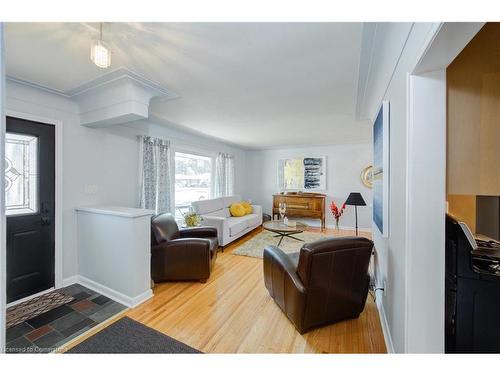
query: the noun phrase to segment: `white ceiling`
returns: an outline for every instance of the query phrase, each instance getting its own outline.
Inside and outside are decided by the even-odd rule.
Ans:
[[[365,142],[371,139],[371,129],[368,122],[355,120],[359,64],[363,24],[357,23],[105,23],[104,38],[113,48],[112,69],[124,67],[157,82],[179,94],[180,98],[171,101],[157,100],[150,105],[151,114],[178,127],[201,133],[247,148],[255,149],[285,146]],[[7,75],[61,91],[68,91],[105,73],[90,61],[90,40],[98,36],[98,24],[68,23],[9,23],[6,27],[6,67]]]

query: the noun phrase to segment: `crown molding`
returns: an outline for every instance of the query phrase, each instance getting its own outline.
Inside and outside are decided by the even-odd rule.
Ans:
[[[126,79],[137,83],[142,86],[147,88],[156,95],[155,97],[160,96],[169,99],[174,99],[179,97],[179,95],[155,82],[130,70],[123,67],[119,68],[101,75],[96,78],[73,89],[63,92],[64,95],[71,98],[85,93],[86,92],[97,89],[100,87],[108,85],[118,81]]]
[[[55,90],[38,84],[26,81],[13,77],[9,77],[10,81],[14,82],[67,98],[78,105],[81,125],[92,127],[104,127],[149,118],[149,102],[154,98],[161,98],[171,100],[180,97],[176,93],[134,72],[122,67],[104,74],[86,83],[68,91]]]
[[[6,75],[6,81],[16,83],[22,85],[27,86],[43,91],[56,95],[62,96],[66,98],[70,98],[70,96],[65,93],[65,92],[42,85],[8,75]]]
[[[373,57],[374,43],[377,31],[377,23],[364,23],[363,26],[361,46],[359,69],[358,70],[358,82],[355,115],[357,120],[366,119],[366,116],[364,112],[366,103],[366,96],[370,74]]]

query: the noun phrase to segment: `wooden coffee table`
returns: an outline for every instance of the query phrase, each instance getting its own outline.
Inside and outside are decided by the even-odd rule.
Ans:
[[[272,220],[274,221],[268,221],[263,223],[263,228],[274,233],[278,233],[273,237],[280,237],[280,239],[277,246],[281,246],[280,245],[284,237],[291,238],[295,240],[304,242],[303,240],[293,236],[300,233],[306,230],[308,226],[300,222],[296,222],[296,226],[290,227],[284,224],[282,220],[278,221]]]

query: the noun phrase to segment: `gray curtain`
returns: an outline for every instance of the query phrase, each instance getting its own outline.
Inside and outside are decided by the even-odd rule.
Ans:
[[[156,213],[171,212],[170,181],[170,142],[166,140],[155,138],[148,136],[139,136],[141,146],[142,168],[141,207],[154,210]]]
[[[227,153],[219,153],[216,160],[216,173],[215,196],[217,197],[233,195],[234,191],[234,157]]]

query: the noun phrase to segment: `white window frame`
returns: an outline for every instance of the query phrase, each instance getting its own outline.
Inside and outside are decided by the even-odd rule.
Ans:
[[[171,164],[170,168],[171,174],[171,180],[172,182],[170,187],[171,191],[171,205],[173,212],[174,217],[176,208],[175,202],[175,173],[176,175],[175,166],[175,157],[176,153],[180,153],[203,157],[210,158],[211,162],[210,185],[210,190],[208,199],[212,199],[215,190],[215,165],[217,153],[211,152],[207,152],[201,151],[188,146],[173,146],[171,149]]]

